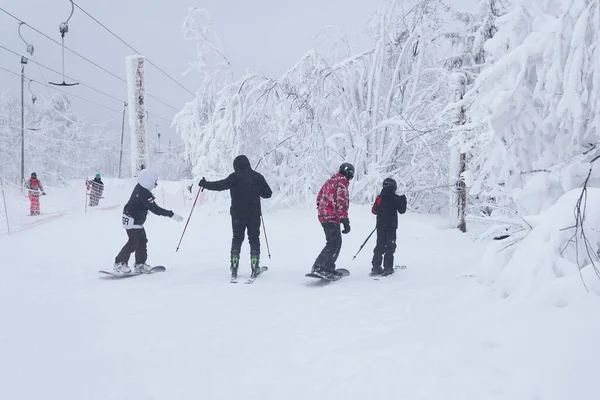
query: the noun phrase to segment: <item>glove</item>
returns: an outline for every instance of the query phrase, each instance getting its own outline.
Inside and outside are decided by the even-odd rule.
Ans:
[[[182,222],[183,221],[183,217],[177,214],[173,213],[174,214],[170,217],[173,219],[178,222]]]
[[[343,231],[342,229],[342,234],[348,234],[351,230],[349,220],[348,218],[343,218],[341,221],[341,223],[344,227]]]
[[[41,192],[43,193],[41,194],[45,196],[47,194],[45,192]]]
[[[205,178],[203,177],[198,184],[198,186],[204,188],[206,184],[206,182],[207,182]]]

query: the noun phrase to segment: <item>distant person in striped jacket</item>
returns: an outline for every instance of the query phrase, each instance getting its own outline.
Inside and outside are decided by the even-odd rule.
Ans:
[[[103,191],[104,189],[104,185],[101,179],[101,176],[98,172],[93,180],[86,182],[87,188],[90,192],[89,196],[90,196],[89,206],[92,207],[98,206],[99,201],[102,197]]]

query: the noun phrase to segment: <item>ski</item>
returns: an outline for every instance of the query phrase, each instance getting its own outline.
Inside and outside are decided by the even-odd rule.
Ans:
[[[245,281],[245,284],[252,284],[256,278],[257,278],[264,272],[268,270],[268,267],[264,266],[263,266],[261,267],[260,268],[258,274],[256,277],[248,279],[249,280]]]
[[[320,279],[324,281],[336,281],[342,279],[342,278],[350,275],[350,272],[346,269],[340,268],[335,270],[336,272],[336,277],[334,278],[328,278],[319,274],[317,274],[312,272],[305,275],[307,277]]]
[[[103,274],[103,276],[116,279],[130,277],[147,274],[150,274],[158,272],[163,272],[167,269],[163,266],[154,266],[149,272],[141,273],[132,272],[127,274],[120,274],[113,272],[103,270],[99,270],[99,273]]]
[[[390,274],[385,276],[379,275],[369,275],[375,278],[373,279],[377,281],[378,281],[382,278],[386,278],[393,275],[394,274]],[[394,266],[394,271],[406,269],[406,266],[404,265],[400,265],[402,266]]]

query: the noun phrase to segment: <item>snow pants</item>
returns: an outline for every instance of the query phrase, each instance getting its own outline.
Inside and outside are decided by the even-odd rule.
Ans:
[[[233,235],[231,247],[231,256],[239,258],[243,241],[244,241],[246,231],[247,231],[250,248],[251,257],[260,257],[260,231],[261,221],[260,216],[256,217],[246,217],[232,216],[232,227]]]
[[[146,232],[144,228],[138,229],[126,229],[128,237],[128,241],[119,253],[115,259],[115,263],[128,263],[131,253],[135,253],[135,263],[140,264],[145,263],[147,259],[147,239]]]
[[[30,206],[30,213],[33,214],[39,214],[40,212],[40,203],[39,196],[33,194],[29,194]]]
[[[326,244],[325,246],[315,261],[312,270],[318,270],[335,271],[335,262],[336,262],[340,252],[342,244],[342,237],[340,224],[332,223],[322,223],[322,225],[326,239]]]
[[[391,269],[394,265],[394,253],[396,249],[396,229],[392,228],[383,228],[381,229],[377,228],[377,241],[372,261],[372,267],[381,267],[383,260],[383,265],[385,269]]]

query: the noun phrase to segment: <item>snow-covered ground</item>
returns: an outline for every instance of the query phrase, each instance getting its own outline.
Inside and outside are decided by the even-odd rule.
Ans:
[[[252,285],[229,284],[228,258],[230,239],[230,216],[207,204],[197,205],[179,253],[174,251],[184,226],[164,217],[148,216],[149,263],[168,267],[165,273],[115,280],[101,279],[98,269],[109,269],[126,236],[120,225],[121,207],[128,198],[132,186],[126,181],[108,183],[101,209],[84,212],[82,188],[50,189],[42,201],[42,213],[35,227],[22,198],[8,196],[9,216],[19,215],[13,223],[13,235],[0,235],[0,399],[90,400],[211,399],[518,399],[546,400],[595,398],[600,326],[598,295],[580,295],[566,306],[502,297],[469,276],[476,271],[486,245],[447,227],[443,219],[408,213],[400,217],[396,261],[408,268],[380,282],[367,277],[374,238],[354,262],[352,258],[375,223],[367,207],[351,206],[352,231],[345,239],[338,266],[350,269],[351,277],[326,285],[305,277],[323,244],[323,236],[312,207],[267,212],[265,216],[273,259],[269,261],[263,239],[263,262],[271,268]],[[187,217],[192,203],[175,184],[164,183],[157,191],[157,202]],[[242,257],[241,277],[249,276],[249,256]],[[219,195],[225,204],[229,196]]]

